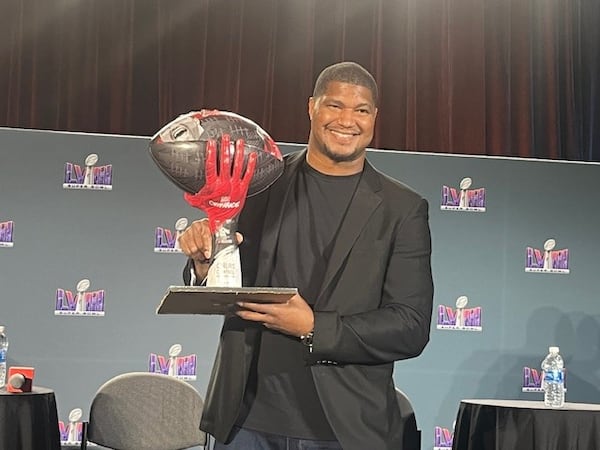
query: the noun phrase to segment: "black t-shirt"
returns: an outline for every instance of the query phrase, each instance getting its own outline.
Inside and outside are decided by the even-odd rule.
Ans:
[[[338,230],[360,178],[360,174],[348,176],[329,176],[316,171],[305,162],[287,198],[271,276],[270,285],[277,287],[297,287],[303,298],[310,304],[314,304],[322,283],[326,267]],[[237,420],[240,426],[269,433],[307,439],[328,440],[336,439],[323,411],[317,394],[309,367],[304,360],[306,348],[297,338],[263,328],[259,353],[255,361],[244,402],[247,416]]]

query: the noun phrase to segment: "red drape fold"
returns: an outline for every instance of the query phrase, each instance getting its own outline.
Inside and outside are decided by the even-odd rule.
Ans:
[[[307,102],[315,77],[323,67],[341,60],[359,61],[375,75],[382,94],[374,147],[388,149],[581,160],[600,160],[600,42],[598,29],[600,6],[596,0],[371,0],[305,0],[297,3],[272,0],[85,0],[4,0],[0,5],[0,126],[141,135],[150,135],[179,114],[203,108],[231,110],[256,120],[280,142],[306,142],[308,130]]]

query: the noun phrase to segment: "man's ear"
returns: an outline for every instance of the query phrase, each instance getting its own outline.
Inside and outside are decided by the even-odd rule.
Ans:
[[[309,97],[308,106],[308,114],[311,121],[312,121],[313,112],[315,104],[315,100],[313,96]]]

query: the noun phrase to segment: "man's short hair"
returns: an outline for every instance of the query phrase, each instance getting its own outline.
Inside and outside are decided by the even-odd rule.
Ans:
[[[370,73],[363,67],[357,63],[353,62],[340,62],[327,67],[320,73],[315,83],[313,93],[313,97],[318,97],[322,95],[326,92],[327,87],[330,82],[341,82],[361,86],[370,90],[376,107],[378,104],[378,89],[376,81]]]

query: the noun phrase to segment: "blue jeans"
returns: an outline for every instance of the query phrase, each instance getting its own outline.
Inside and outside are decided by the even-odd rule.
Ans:
[[[247,429],[235,427],[233,431],[234,435],[232,441],[228,444],[215,443],[214,450],[342,450],[341,445],[336,441],[322,441],[292,438],[284,436],[269,434]]]

